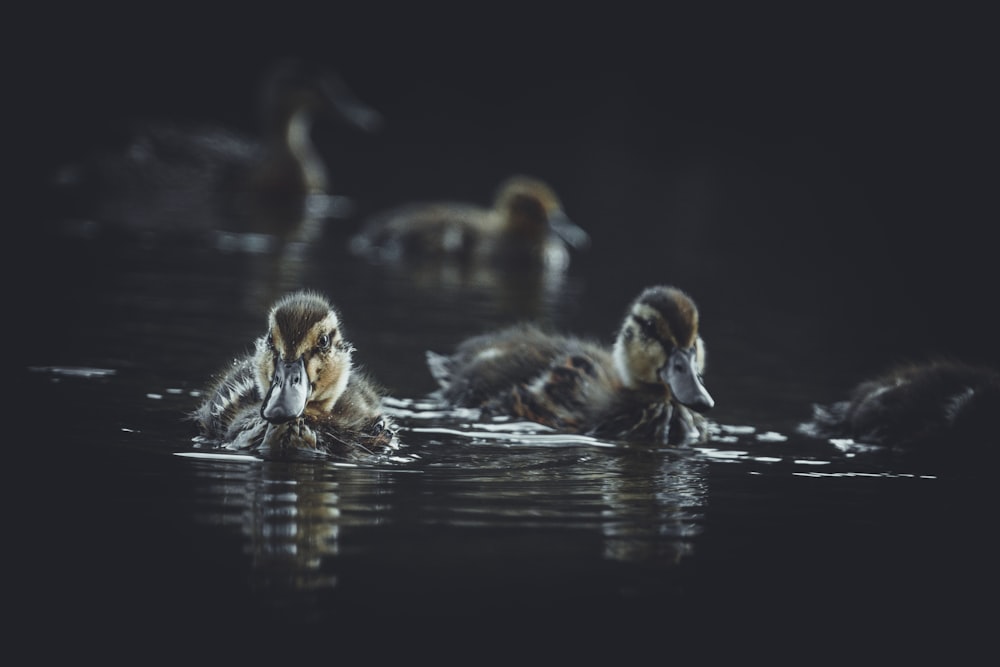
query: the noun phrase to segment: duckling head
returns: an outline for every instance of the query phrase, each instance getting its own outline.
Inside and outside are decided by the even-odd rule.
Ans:
[[[346,389],[352,365],[351,356],[354,348],[344,340],[337,311],[322,296],[309,292],[298,292],[282,297],[271,309],[268,320],[268,333],[256,341],[256,378],[262,397],[261,416],[270,423],[281,423],[307,415],[328,413]]]
[[[656,384],[664,385],[674,400],[696,411],[703,412],[713,407],[714,401],[704,385],[701,377],[705,364],[705,351],[703,342],[698,333],[698,311],[693,301],[682,291],[674,287],[658,286],[645,289],[631,304],[615,342],[613,352],[615,367],[623,383],[633,389]]]
[[[304,110],[311,113],[322,112],[345,122],[350,126],[368,132],[374,132],[380,129],[382,122],[381,114],[357,98],[338,73],[316,64],[293,58],[281,58],[272,64],[263,75],[258,94],[258,109],[261,116],[260,120],[264,129],[283,128],[287,125],[292,114]]]
[[[272,182],[271,189],[281,193],[283,188],[297,193],[301,190],[309,194],[327,194],[331,185],[324,158],[313,141],[312,131],[314,123],[319,117],[341,120],[351,127],[374,133],[381,127],[381,114],[358,99],[338,74],[314,64],[291,58],[283,58],[274,63],[263,76],[258,95],[258,111],[263,141],[270,152],[271,165],[258,165],[259,178]]]
[[[589,234],[571,221],[565,213],[560,200],[549,185],[537,179],[521,175],[511,177],[502,183],[498,189],[493,208],[502,215],[505,227],[511,234],[542,243],[552,232],[573,248],[585,248],[589,243]]]

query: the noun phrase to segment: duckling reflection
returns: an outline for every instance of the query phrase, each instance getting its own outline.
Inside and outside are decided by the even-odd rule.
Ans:
[[[519,421],[479,422],[475,410],[461,408],[442,410],[438,402],[423,400],[392,401],[401,423],[410,424],[408,444],[420,454],[420,460],[439,474],[446,474],[450,483],[441,486],[441,493],[429,494],[423,514],[435,522],[467,526],[495,526],[531,528],[585,530],[599,537],[603,559],[673,565],[693,552],[692,538],[700,533],[707,493],[706,462],[689,451],[618,445],[585,435],[557,433],[538,425]]]
[[[944,452],[944,445],[951,452],[973,452],[994,456],[997,433],[997,416],[1000,412],[1000,373],[992,369],[951,361],[934,361],[925,363],[900,365],[857,385],[847,399],[827,406],[814,405],[812,420],[801,425],[799,430],[807,434],[827,438],[849,438],[858,442],[917,452]]]
[[[481,408],[485,416],[512,416],[537,422],[560,430],[625,440],[640,440],[676,444],[700,441],[706,434],[703,412],[715,405],[702,380],[706,357],[705,346],[699,332],[698,310],[689,296],[673,286],[656,286],[645,289],[630,305],[612,348],[590,340],[550,332],[526,323],[465,340],[450,357],[428,351],[428,366],[440,387],[435,396],[455,405]]]
[[[706,462],[686,457],[677,457],[671,452],[664,453],[632,450],[614,459],[615,468],[601,478],[602,496],[609,509],[603,526],[605,558],[619,561],[676,563],[694,552],[692,538],[700,534],[707,494]]]
[[[225,127],[187,127],[166,123],[151,123],[135,126],[124,150],[100,152],[85,162],[61,169],[55,181],[80,214],[93,216],[98,222],[140,237],[213,237],[217,231],[227,232],[218,241],[229,247],[242,240],[231,233],[252,235],[250,241],[258,245],[271,240],[309,240],[319,233],[317,221],[349,214],[349,199],[334,195],[328,168],[312,137],[313,124],[321,117],[337,117],[362,130],[371,131],[379,127],[380,115],[359,101],[336,74],[296,60],[283,58],[264,74],[259,93],[260,136],[251,137]]]
[[[203,523],[237,529],[243,538],[243,551],[250,559],[250,582],[254,588],[277,593],[329,589],[338,583],[333,559],[339,554],[343,530],[354,526],[378,523],[387,495],[387,480],[382,472],[373,469],[275,463],[241,464],[230,462],[198,461],[192,464],[196,479],[195,487],[197,519]]]
[[[297,458],[321,455],[351,459],[382,455],[398,447],[395,424],[383,411],[381,389],[352,362],[353,347],[344,337],[339,314],[323,296],[309,291],[299,291],[285,296],[274,304],[268,317],[267,332],[256,340],[254,352],[236,361],[212,386],[206,399],[192,416],[199,426],[204,440],[230,448],[255,450],[266,458]]]
[[[370,218],[350,242],[351,252],[379,262],[395,262],[411,260],[453,260],[466,269],[487,266],[539,267],[559,271],[567,267],[570,260],[568,247],[583,248],[590,242],[585,231],[570,221],[553,189],[541,180],[516,174],[502,183],[497,191],[492,208],[456,202],[416,203],[389,210]]]

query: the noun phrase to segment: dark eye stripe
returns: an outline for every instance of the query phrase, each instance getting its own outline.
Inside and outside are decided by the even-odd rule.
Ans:
[[[657,330],[653,322],[649,320],[633,314],[631,317],[634,322],[638,325],[644,336],[654,340],[660,340]]]

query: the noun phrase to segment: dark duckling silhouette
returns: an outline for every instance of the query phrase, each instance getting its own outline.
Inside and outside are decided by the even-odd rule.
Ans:
[[[570,258],[567,246],[583,249],[589,242],[589,235],[566,216],[560,201],[551,187],[538,179],[517,174],[503,182],[498,188],[492,208],[457,202],[416,203],[402,206],[372,216],[349,242],[352,253],[374,260],[386,262],[427,259],[435,260],[450,259],[471,264],[496,263],[563,269],[568,265]]]
[[[394,422],[382,412],[382,394],[377,385],[352,363],[353,346],[345,340],[339,314],[323,296],[309,291],[298,291],[279,299],[273,306],[268,317],[267,332],[256,340],[254,352],[238,360],[210,387],[207,397],[192,415],[200,428],[203,440],[231,449],[250,450],[270,459],[323,455],[353,460],[387,453],[399,447]]]
[[[658,286],[645,289],[630,305],[612,348],[583,338],[548,332],[528,323],[467,339],[449,356],[427,352],[429,368],[441,387],[434,395],[452,405],[481,408],[485,417],[509,416],[537,422],[559,430],[615,439],[676,444],[698,441],[705,436],[703,412],[715,405],[701,378],[705,363],[705,345],[698,332],[699,316],[694,302],[683,291],[671,286]]]
[[[230,128],[206,125],[194,127],[168,122],[135,123],[123,149],[106,149],[77,164],[64,167],[55,178],[70,214],[92,216],[97,223],[143,237],[213,236],[216,231],[266,235],[281,240],[308,240],[318,235],[319,220],[349,214],[350,199],[334,194],[327,164],[311,138],[314,123],[321,117],[337,118],[365,131],[374,131],[381,123],[380,115],[357,99],[338,75],[295,59],[280,59],[263,74],[258,97],[259,136],[248,136]]]
[[[878,376],[859,383],[845,400],[829,405],[813,405],[813,419],[799,426],[801,432],[822,438],[849,438],[860,443],[885,446],[915,453],[975,451],[983,447],[992,452],[998,439],[996,421],[1000,411],[1000,373],[992,369],[953,361],[934,361],[925,363],[900,365]]]

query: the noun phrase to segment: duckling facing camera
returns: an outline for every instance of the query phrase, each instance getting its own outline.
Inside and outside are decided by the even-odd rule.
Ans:
[[[813,405],[813,419],[800,425],[800,432],[823,438],[849,438],[860,443],[884,446],[912,452],[969,452],[982,451],[994,457],[998,438],[997,417],[1000,413],[1000,373],[992,369],[951,361],[936,361],[926,363],[901,365],[857,385],[846,400],[829,405]]]
[[[434,395],[453,405],[480,408],[485,417],[506,416],[530,420],[559,430],[621,440],[679,444],[701,441],[706,435],[703,413],[715,405],[702,380],[706,358],[705,345],[699,333],[699,311],[690,297],[676,287],[658,286],[645,289],[630,305],[612,347],[578,337],[548,332],[528,323],[466,339],[450,356],[427,352],[429,369],[440,386]]]
[[[120,148],[106,148],[59,170],[53,180],[68,215],[89,217],[98,224],[130,234],[163,238],[212,235],[216,231],[262,235],[281,240],[309,240],[317,235],[320,220],[347,216],[350,212],[350,199],[335,194],[326,158],[313,141],[313,127],[320,118],[340,119],[356,130],[373,131],[381,124],[380,114],[357,99],[338,75],[310,63],[288,58],[277,61],[261,77],[256,110],[261,128],[255,137],[227,127],[166,122],[134,123]]]
[[[305,290],[284,296],[274,304],[268,317],[267,332],[255,341],[255,352],[235,361],[230,369],[211,386],[206,399],[192,415],[200,428],[203,440],[232,449],[253,451],[268,459],[298,458],[323,455],[352,460],[384,454],[399,447],[395,425],[382,411],[382,394],[378,386],[352,363],[353,346],[344,338],[340,317],[334,307],[321,295]]]
[[[450,259],[471,264],[492,263],[564,269],[570,262],[569,248],[581,249],[589,245],[589,235],[567,217],[559,199],[549,185],[535,178],[518,175],[505,180],[498,188],[492,208],[456,202],[416,203],[395,208],[371,217],[349,243],[352,253],[377,261],[386,262],[427,259],[435,260]]]

